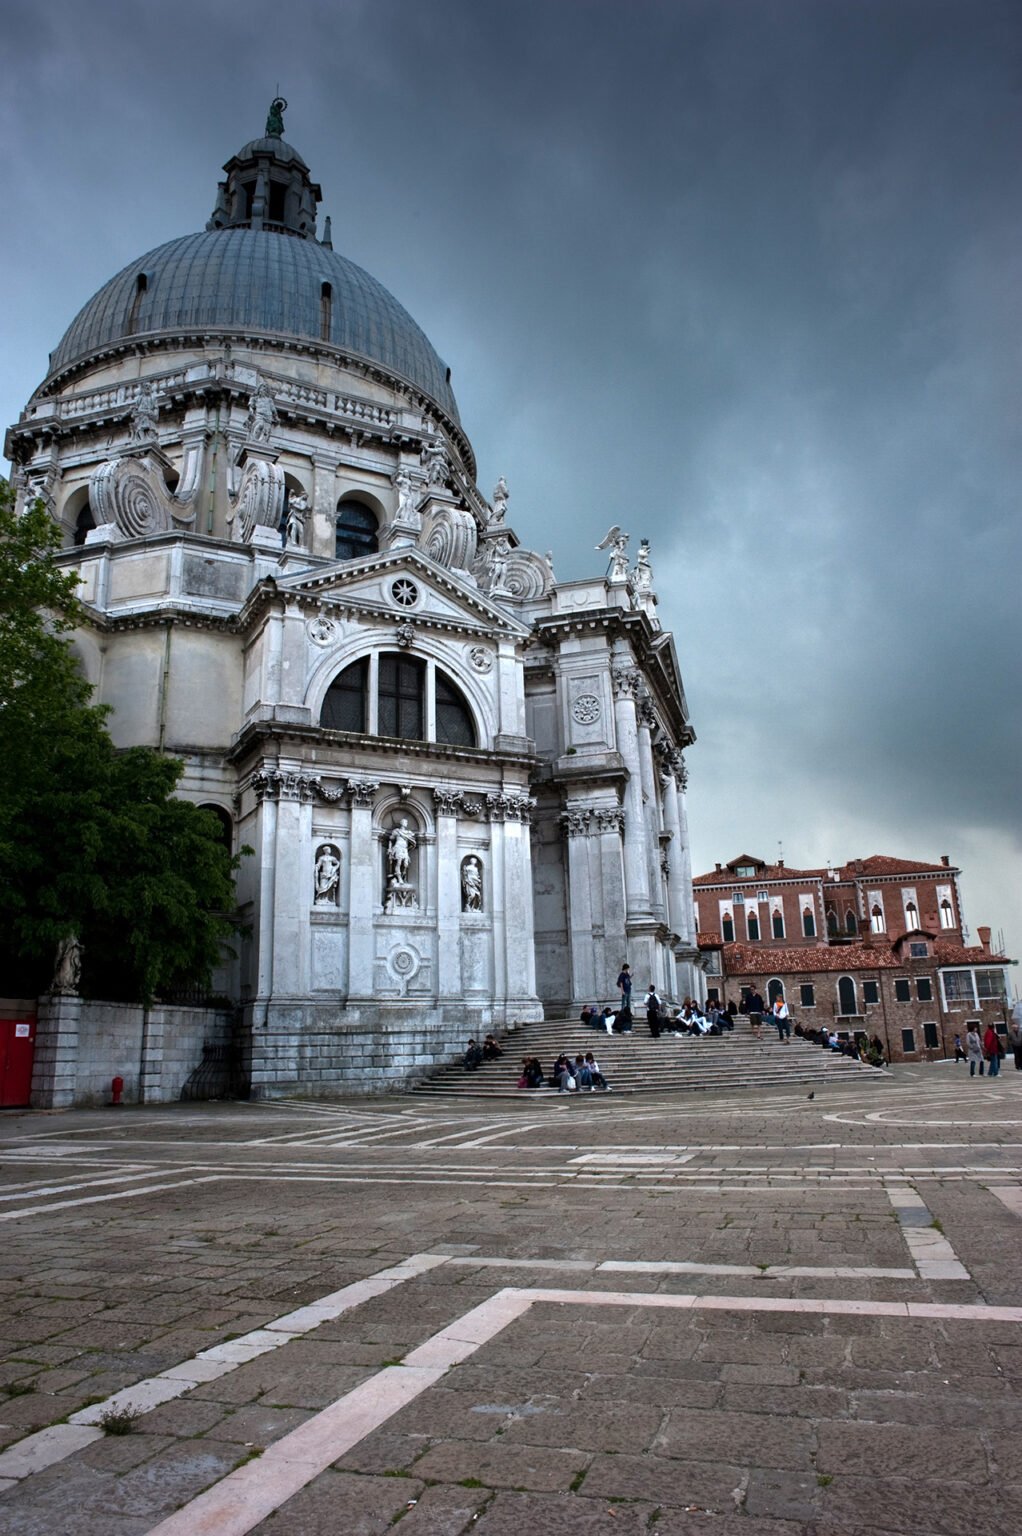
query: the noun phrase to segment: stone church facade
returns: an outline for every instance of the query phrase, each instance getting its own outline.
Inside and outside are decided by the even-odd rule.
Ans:
[[[674,643],[659,623],[646,541],[633,564],[619,528],[605,538],[607,574],[559,583],[548,558],[525,547],[509,521],[506,482],[484,498],[445,366],[415,322],[379,283],[331,248],[329,221],[317,239],[318,185],[282,132],[282,106],[275,102],[265,132],[228,161],[208,226],[132,261],[86,304],[52,354],[46,377],[6,439],[21,499],[41,495],[66,536],[61,562],[78,572],[87,619],[74,644],[118,745],[148,744],[184,760],[181,794],[215,809],[234,851],[246,847],[237,887],[245,937],[217,983],[239,1006],[253,1092],[373,1087],[404,1079],[462,1046],[466,1034],[566,1011],[611,995],[621,961],[672,999],[699,989],[682,752],[693,740]]]

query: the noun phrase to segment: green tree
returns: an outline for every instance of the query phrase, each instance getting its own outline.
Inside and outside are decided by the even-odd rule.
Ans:
[[[179,988],[206,985],[236,925],[233,919],[235,862],[221,843],[217,817],[173,796],[183,764],[143,747],[118,752],[105,729],[105,710],[89,704],[90,689],[76,666],[67,633],[82,616],[75,594],[76,578],[53,563],[60,535],[39,502],[16,519],[10,487],[0,480],[0,993],[33,995],[51,984],[58,945],[76,936],[83,948],[83,991],[145,1002]]]

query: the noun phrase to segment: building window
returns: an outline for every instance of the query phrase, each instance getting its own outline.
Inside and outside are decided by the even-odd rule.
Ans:
[[[233,850],[233,820],[226,808],[214,803],[202,803],[199,808],[215,817],[218,824],[218,841],[230,854]]]
[[[854,980],[848,976],[844,976],[838,979],[838,1011],[841,1016],[857,1016],[856,994]]]
[[[320,338],[325,341],[330,341],[332,321],[332,285],[328,282],[324,282],[321,287],[320,320]]]
[[[126,333],[131,334],[136,328],[142,302],[148,287],[148,277],[144,272],[137,275],[135,287],[126,327]]]
[[[760,927],[758,914],[749,909],[746,917],[748,938],[750,942],[758,942],[760,938]]]
[[[882,934],[885,930],[885,924],[883,911],[879,904],[875,904],[871,911],[871,925],[873,933]]]
[[[879,983],[875,980],[867,980],[863,982],[863,992],[864,1004],[870,1006],[876,1006],[879,1001]]]
[[[342,560],[361,558],[378,551],[378,526],[376,517],[369,507],[358,501],[348,498],[338,503],[335,527],[335,559]]]
[[[902,1003],[910,1001],[910,983],[908,978],[896,978],[894,982],[894,996],[896,1001]]]
[[[427,667],[419,657],[386,652],[379,656],[376,686],[376,734],[402,740],[427,740]],[[330,685],[321,710],[320,725],[326,729],[366,734],[370,727],[370,659],[362,658],[345,669]],[[435,734],[428,738],[444,744],[475,748],[477,741],[475,724],[467,702],[453,681],[438,670],[435,675],[432,716],[435,721]]]
[[[754,866],[750,865],[742,865],[737,868],[737,873],[740,878],[750,878],[754,877],[756,870]]]
[[[946,898],[940,903],[940,920],[942,929],[952,929],[955,927],[954,914],[951,902]]]
[[[912,1054],[916,1051],[914,1032],[911,1028],[903,1028],[901,1032],[902,1050],[904,1054]]]
[[[854,935],[858,933],[858,921],[855,912],[851,909],[847,909],[845,915],[845,929],[847,934]]]
[[[722,935],[725,943],[734,943],[735,933],[733,920],[730,914],[725,914],[722,920]]]
[[[757,901],[763,903],[769,902],[769,893],[765,890],[757,891]]]
[[[784,999],[784,986],[780,979],[775,977],[770,979],[768,983],[768,1004],[771,1008],[778,997]]]
[[[802,913],[802,919],[803,935],[808,938],[812,938],[816,936],[816,932],[814,915],[812,909],[807,906]]]
[[[73,537],[75,546],[80,547],[84,545],[88,532],[96,527],[95,519],[89,502],[87,500],[78,513]]]
[[[924,1022],[923,1027],[925,1047],[929,1049],[935,1049],[939,1047],[940,1043],[937,1025],[935,1022]]]
[[[909,950],[911,958],[925,958],[928,954],[928,947],[926,943],[922,941],[910,942]]]
[[[367,725],[368,658],[362,658],[345,669],[333,682],[328,690],[321,713],[320,725],[327,729],[365,734]]]
[[[920,1001],[931,1001],[933,996],[931,977],[919,977],[916,982],[917,998]]]
[[[975,975],[977,995],[980,1000],[987,1000],[1006,1001],[1006,993],[1004,975],[1003,970],[976,970]]]
[[[835,938],[838,934],[838,920],[836,912],[833,908],[828,908],[826,914],[826,922],[828,935]]]
[[[906,926],[908,931],[915,931],[919,929],[918,911],[914,901],[909,901],[905,907],[905,914]]]
[[[424,683],[425,665],[419,658],[388,653],[380,656],[378,692],[378,735],[408,740],[424,740]]]
[[[807,1008],[811,1008],[815,1007],[815,989],[814,984],[808,983],[800,984],[800,1002],[802,1007]]]
[[[734,891],[731,896],[732,904],[737,905],[744,904],[745,898],[743,893],[739,891]]]
[[[287,189],[286,184],[271,178],[269,185],[268,220],[273,223],[280,224],[285,223],[285,210]]]
[[[783,939],[785,936],[783,914],[780,909],[775,909],[772,914],[771,922],[772,924],[772,934],[774,939]]]
[[[945,998],[948,1004],[962,1003],[970,1006],[974,1005],[975,999],[972,972],[968,970],[951,970],[943,972],[943,981]]]

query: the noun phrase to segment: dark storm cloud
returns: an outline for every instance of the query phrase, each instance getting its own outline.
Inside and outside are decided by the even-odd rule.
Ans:
[[[971,921],[1005,925],[1021,949],[1018,692],[1020,211],[1020,12],[1015,4],[897,0],[632,3],[345,0],[330,5],[57,3],[7,6],[0,126],[8,216],[4,246],[5,420],[14,419],[74,311],[115,269],[148,247],[205,223],[222,160],[260,127],[276,84],[291,101],[286,130],[321,180],[337,247],[377,275],[415,315],[449,363],[485,491],[505,472],[517,530],[571,576],[596,568],[594,545],[612,521],[651,538],[663,618],[675,630],[698,734],[690,800],[697,867],[746,849],[808,863],[883,850],[964,864]]]

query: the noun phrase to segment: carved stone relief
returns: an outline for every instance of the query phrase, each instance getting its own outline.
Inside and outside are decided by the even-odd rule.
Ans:
[[[169,531],[173,525],[169,495],[163,475],[151,457],[125,457],[105,462],[96,469],[90,480],[89,498],[97,526],[113,524],[128,538],[141,537]]]
[[[277,463],[259,457],[247,459],[235,503],[235,518],[239,537],[251,543],[256,527],[278,530],[284,508],[286,489],[284,471]]]

